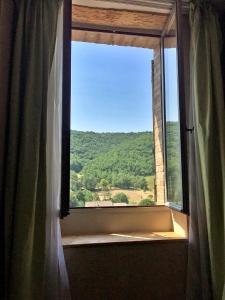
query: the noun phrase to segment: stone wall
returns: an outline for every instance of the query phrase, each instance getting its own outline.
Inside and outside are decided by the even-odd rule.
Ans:
[[[153,113],[153,127],[154,133],[155,155],[155,171],[156,175],[155,182],[155,197],[158,205],[164,205],[165,199],[165,172],[164,167],[163,144],[163,124],[162,101],[162,95],[161,72],[161,50],[159,46],[158,48],[154,49],[153,73]]]

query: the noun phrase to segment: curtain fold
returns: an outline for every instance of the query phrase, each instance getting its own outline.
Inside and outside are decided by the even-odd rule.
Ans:
[[[1,55],[0,65],[4,64],[2,57],[7,57],[7,71],[8,79],[0,83],[1,105],[4,109],[3,113],[6,119],[1,128],[1,137],[4,136],[3,146],[1,149],[4,165],[0,168],[4,170],[3,179],[0,183],[1,191],[1,202],[4,208],[4,221],[5,229],[4,234],[5,250],[6,290],[6,299],[27,300],[51,299],[46,293],[46,281],[51,283],[50,273],[46,273],[46,265],[48,265],[48,244],[46,240],[46,231],[49,227],[48,218],[49,208],[48,203],[49,199],[48,188],[48,161],[46,161],[47,147],[47,123],[48,91],[49,79],[54,55],[58,14],[62,1],[40,0],[18,0],[13,1],[1,0],[0,23],[6,24],[6,16],[10,17],[7,22],[11,22],[9,27],[13,42],[9,46],[9,53],[2,53],[7,36],[0,36]],[[57,233],[60,238],[59,222],[55,214],[55,219],[58,223],[57,228]],[[61,252],[56,252],[53,254],[63,256],[62,249],[58,248]],[[4,69],[0,69],[0,78],[4,77]],[[11,4],[12,11],[9,12],[7,3]],[[57,271],[62,262],[57,260]],[[61,283],[58,276],[58,285]]]
[[[191,79],[192,91],[191,104],[193,112],[193,122],[195,130],[193,135],[190,139],[190,151],[191,155],[190,168],[190,237],[187,290],[187,299],[199,300],[204,299],[208,299],[221,300],[223,291],[225,268],[224,235],[225,231],[224,222],[225,188],[225,116],[224,99],[221,66],[221,36],[218,19],[216,13],[208,1],[192,1],[190,18],[191,22]]]

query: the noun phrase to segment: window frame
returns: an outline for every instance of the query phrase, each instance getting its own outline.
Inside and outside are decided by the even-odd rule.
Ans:
[[[61,175],[61,196],[60,217],[63,218],[70,214],[70,188],[70,135],[71,91],[71,38],[73,29],[82,29],[74,26],[72,22],[72,0],[64,0],[63,3],[63,77],[62,100],[63,98],[62,107],[62,132]],[[183,194],[183,208],[181,209],[172,205],[169,205],[173,208],[188,214],[188,200],[187,163],[186,140],[186,120],[185,101],[183,69],[183,63],[181,35],[181,23],[182,18],[181,9],[181,0],[176,0],[177,32],[178,69],[179,103],[180,127],[181,137],[181,158],[182,172]],[[161,39],[161,62],[163,67],[162,42],[163,32],[161,35],[151,34],[143,32],[139,32],[130,30],[125,32],[121,29],[115,30],[112,28],[104,28],[96,26],[92,26],[88,27],[84,27],[83,30],[86,30],[98,32],[105,32],[152,37],[157,37]],[[163,88],[162,88],[162,107],[163,116],[165,116],[164,112],[165,100]],[[164,162],[165,168],[165,128],[163,123],[164,147]],[[162,69],[161,76],[162,81],[161,83],[163,87],[164,83],[164,69]],[[106,207],[102,208],[94,207],[90,209],[112,209],[112,207]],[[137,206],[129,206],[130,210],[132,208],[137,208]],[[113,209],[120,209],[124,207],[113,207]],[[147,208],[151,208],[151,206],[147,206]]]
[[[60,217],[63,218],[69,215],[70,205],[69,207],[70,199],[70,122],[71,100],[71,44],[71,35],[72,13],[72,0],[64,0],[63,3],[63,59],[62,57],[63,63],[62,88],[62,134],[61,141],[62,139],[61,158],[61,190],[60,213]]]
[[[168,32],[171,20],[175,17],[176,19],[176,32],[177,54],[178,93],[178,112],[179,116],[180,136],[181,167],[182,193],[182,206],[177,205],[171,202],[167,202],[168,206],[174,209],[189,215],[189,201],[188,178],[187,140],[186,113],[186,105],[184,73],[184,58],[182,44],[182,4],[180,0],[176,0],[168,21],[165,26],[161,36],[161,49],[162,71],[162,101],[163,125],[164,155],[165,177],[165,197],[167,201],[167,167],[166,130],[166,108],[165,85],[165,75],[164,52],[164,39],[167,32]]]

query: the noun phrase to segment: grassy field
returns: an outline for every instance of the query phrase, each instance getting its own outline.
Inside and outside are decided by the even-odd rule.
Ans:
[[[112,198],[117,194],[119,193],[123,193],[127,195],[129,202],[129,204],[136,205],[138,205],[141,200],[148,198],[154,198],[154,190],[148,191],[139,190],[131,189],[126,189],[112,188],[109,192]],[[102,192],[98,192],[99,196],[103,195],[102,194]]]
[[[113,198],[116,194],[121,193],[125,193],[128,198],[129,204],[132,205],[138,205],[141,200],[148,198],[154,199],[154,189],[155,177],[153,176],[148,176],[144,178],[146,178],[148,185],[148,190],[146,191],[139,189],[124,189],[112,187],[108,192],[108,196],[111,196],[108,198]],[[97,192],[101,199],[104,194],[105,193],[100,191],[98,192]]]

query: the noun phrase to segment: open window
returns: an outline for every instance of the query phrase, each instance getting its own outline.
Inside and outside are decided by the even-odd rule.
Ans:
[[[177,3],[172,11],[162,34],[162,50],[163,98],[164,131],[164,146],[165,168],[165,185],[166,201],[168,205],[182,211],[187,211],[187,201],[188,197],[187,186],[187,168],[186,139],[186,127],[185,96],[184,91],[183,68],[182,45],[178,34],[182,32],[182,25],[179,11],[181,8],[178,1]]]
[[[64,67],[62,148],[62,195],[61,216],[67,216],[70,208],[101,207],[109,206],[114,208],[129,207],[133,209],[138,206],[163,206],[168,204],[180,210],[187,212],[187,191],[186,156],[184,102],[181,50],[177,51],[180,46],[179,33],[181,10],[178,0],[176,5],[157,7],[153,10],[148,7],[147,11],[127,11],[115,8],[111,9],[81,6],[75,0],[73,6],[70,1],[65,1],[64,10]],[[108,117],[110,109],[114,110],[115,114],[119,114],[125,106],[120,106],[125,97],[122,96],[122,91],[117,89],[118,95],[114,102],[101,100],[96,102],[97,97],[102,97],[94,81],[94,76],[89,76],[90,84],[85,84],[89,78],[81,72],[79,77],[80,64],[86,65],[86,73],[96,72],[102,68],[102,81],[99,89],[107,90],[118,88],[119,76],[116,70],[113,75],[117,80],[113,87],[109,82],[112,77],[107,77],[106,69],[115,67],[119,60],[124,61],[120,55],[123,48],[125,57],[136,50],[136,55],[133,59],[142,59],[147,52],[150,58],[143,69],[148,68],[148,79],[143,79],[149,81],[148,92],[148,100],[135,88],[135,84],[138,80],[138,75],[130,83],[120,80],[121,86],[131,90],[130,97],[136,93],[133,105],[137,104],[137,93],[142,95],[138,105],[132,110],[127,110],[124,115],[133,116],[134,112],[142,111],[144,122],[147,126],[141,128],[140,116],[133,120],[134,127],[123,130],[122,126],[114,128],[119,122],[112,113],[113,122],[96,130],[97,127],[87,127],[87,118],[104,123],[106,118],[101,119],[104,109]],[[107,52],[112,54],[108,59],[109,65],[97,65],[94,71],[88,68],[88,51],[97,51],[99,56]],[[86,87],[90,91],[90,85],[93,89],[91,93],[95,98],[84,101],[80,94],[87,93]],[[78,124],[77,114],[81,115],[83,109],[83,127]],[[127,75],[134,66],[131,64],[127,68]],[[103,63],[105,59],[100,59],[95,64]],[[104,106],[103,110],[97,107],[97,103]],[[88,110],[92,115],[85,114],[84,109]],[[83,84],[83,89],[77,92]],[[118,61],[113,61],[116,56]],[[146,89],[144,84],[141,88]],[[149,100],[147,109],[146,102]]]

